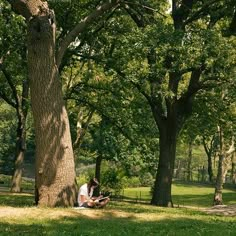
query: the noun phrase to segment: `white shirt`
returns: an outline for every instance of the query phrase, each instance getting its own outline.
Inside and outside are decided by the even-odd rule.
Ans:
[[[78,195],[78,202],[79,206],[82,206],[84,202],[81,201],[81,197],[82,195],[85,196],[87,202],[92,196],[93,194],[93,188],[91,188],[90,193],[89,195],[88,190],[88,184],[86,184],[88,183],[84,184],[80,187]]]

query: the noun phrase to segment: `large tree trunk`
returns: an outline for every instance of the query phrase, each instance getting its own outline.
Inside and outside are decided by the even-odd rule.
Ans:
[[[160,144],[160,153],[157,173],[155,182],[154,187],[153,198],[152,196],[151,204],[154,205],[168,207],[173,207],[172,197],[171,192],[172,179],[173,175],[175,159],[176,155],[176,131],[175,122],[171,123],[173,124],[167,123],[164,124],[160,130],[160,136],[159,140]]]
[[[43,12],[47,15],[42,15],[36,16],[29,21],[28,26],[28,62],[32,108],[35,128],[36,146],[36,203],[42,206],[47,206],[51,207],[58,206],[73,206],[76,200],[75,167],[68,118],[63,99],[62,91],[55,59],[55,25],[52,17]]]

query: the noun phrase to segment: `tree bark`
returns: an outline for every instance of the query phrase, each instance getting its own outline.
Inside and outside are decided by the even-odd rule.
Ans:
[[[55,27],[54,23],[49,21],[49,15],[35,16],[35,17],[29,21],[28,28],[28,62],[31,93],[32,110],[34,119],[36,143],[36,190],[38,197],[35,201],[41,206],[73,206],[76,200],[75,167],[68,118],[63,99],[62,91],[55,59]]]
[[[159,128],[160,134],[159,141],[160,151],[158,167],[154,186],[154,190],[151,202],[152,206],[153,205],[168,207],[173,207],[172,197],[171,192],[172,180],[174,168],[175,159],[176,155],[176,146],[177,130],[176,119],[174,113],[166,122],[162,122],[162,124]]]

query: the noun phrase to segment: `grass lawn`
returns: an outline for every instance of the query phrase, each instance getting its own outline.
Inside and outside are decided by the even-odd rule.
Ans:
[[[214,193],[214,186],[200,184],[194,183],[188,184],[178,183],[174,183],[172,187],[172,195],[173,201],[175,206],[183,206],[204,207],[208,207],[212,206],[213,199]],[[143,201],[150,202],[151,199],[150,188],[146,187],[139,188],[129,188],[124,190],[122,195],[124,195],[124,199],[137,201],[138,203],[140,199]],[[236,204],[236,189],[223,189],[223,200],[224,204],[229,205]]]
[[[236,235],[236,217],[211,215],[200,211],[200,207],[208,205],[204,202],[211,202],[211,199],[207,200],[211,193],[211,188],[204,186],[177,185],[173,188],[174,199],[188,203],[197,206],[196,208],[164,208],[152,206],[145,204],[140,204],[125,202],[111,201],[105,209],[76,209],[72,208],[68,209],[62,208],[51,209],[47,208],[38,208],[33,205],[34,199],[33,194],[13,194],[6,192],[0,192],[0,235],[76,235],[87,236],[91,235],[98,236],[114,236],[133,235],[137,236],[172,235],[186,236],[201,235],[205,236],[212,235]],[[235,203],[236,196],[235,191],[227,190],[229,202]],[[135,190],[130,188],[127,192],[131,193]],[[148,192],[148,188],[143,190]],[[200,205],[195,204],[200,203]]]

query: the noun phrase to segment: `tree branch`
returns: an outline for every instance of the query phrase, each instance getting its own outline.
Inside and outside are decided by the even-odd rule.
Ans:
[[[115,0],[111,1],[111,0],[102,5],[97,7],[91,14],[86,17],[71,30],[64,39],[59,46],[56,58],[58,68],[59,68],[63,57],[66,51],[69,46],[75,39],[77,37],[92,23],[100,16],[101,16],[107,11],[113,8],[118,6],[120,4],[121,0]]]
[[[11,75],[9,74],[3,66],[1,62],[0,63],[0,69],[2,72],[7,81],[7,82],[9,85],[12,91],[13,96],[15,100],[15,102],[11,100],[3,90],[0,91],[0,96],[10,105],[15,108],[17,108],[18,105],[19,107],[19,99],[16,88],[15,87],[12,81]]]
[[[219,0],[211,0],[213,1],[209,1],[204,4],[201,8],[202,9],[200,9],[192,14],[191,16],[184,21],[184,25],[186,25],[194,21],[195,20],[199,19],[199,17],[201,17],[205,12],[205,16],[207,14],[209,14],[209,7],[213,5],[212,4],[219,2]]]
[[[100,115],[105,117],[114,127],[115,128],[126,138],[132,142],[133,144],[138,145],[137,141],[132,138],[126,131],[127,130],[126,127],[122,126],[122,127],[118,124],[117,119],[113,119],[113,118],[106,114],[107,113],[95,105],[89,102],[82,99],[76,98],[78,99],[74,99],[79,102],[87,105],[94,110],[98,112]]]

